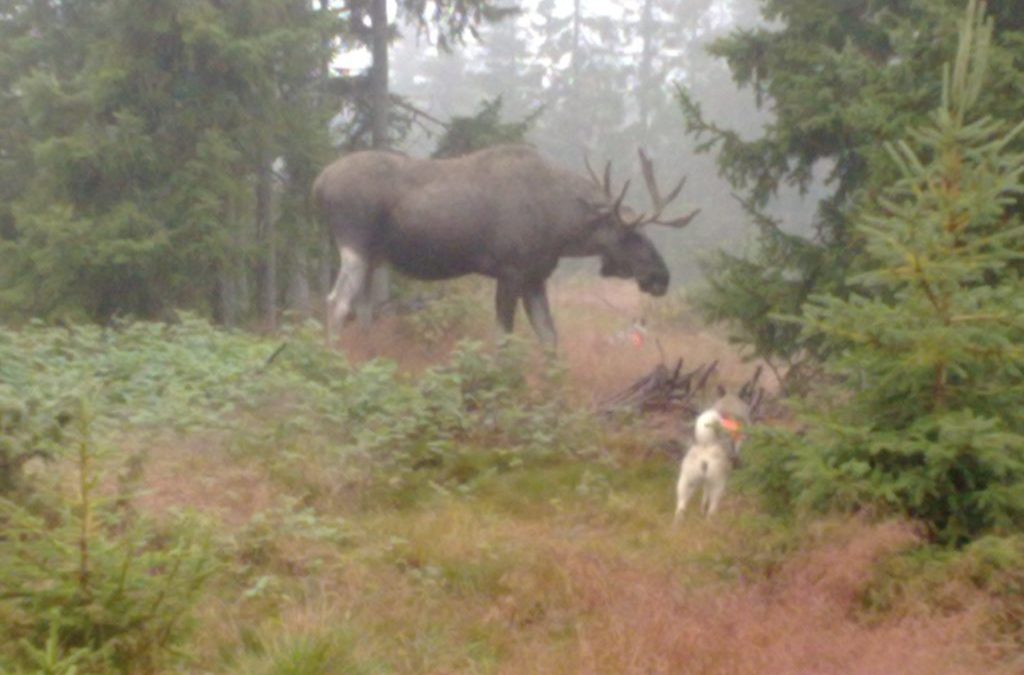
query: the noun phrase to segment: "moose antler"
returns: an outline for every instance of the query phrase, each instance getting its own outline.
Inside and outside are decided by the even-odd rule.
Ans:
[[[642,149],[638,149],[643,176],[652,200],[653,210],[651,215],[642,212],[639,216],[628,215],[622,211],[622,205],[630,184],[629,179],[625,182],[618,196],[613,196],[611,189],[611,161],[606,162],[602,178],[598,176],[589,161],[589,157],[585,154],[584,161],[589,176],[597,186],[601,187],[611,204],[606,210],[601,208],[601,212],[614,213],[617,220],[627,227],[636,228],[651,224],[655,224],[678,228],[686,226],[701,210],[696,209],[688,214],[672,220],[661,220],[661,215],[666,207],[678,197],[686,182],[685,175],[664,199],[661,195],[654,172],[653,162]]]
[[[617,198],[613,196],[611,190],[611,160],[606,163],[603,174],[603,179],[599,178],[591,165],[589,161],[589,157],[585,154],[584,161],[588,173],[595,184],[602,188],[605,194],[612,203],[607,209],[607,213],[614,213],[621,218],[620,209],[630,184],[629,179],[625,182]]]
[[[701,210],[696,209],[688,214],[672,220],[661,220],[661,216],[665,208],[678,196],[688,179],[684,176],[674,188],[663,198],[658,187],[652,162],[642,148],[638,150],[643,176],[652,200],[653,212],[650,216],[644,213],[633,219],[622,221],[630,227],[639,227],[649,224],[655,224],[678,228],[685,227]]]
[[[611,199],[611,160],[607,162],[605,167],[603,181],[597,175],[590,163],[588,154],[584,154],[584,162],[589,175],[596,185],[602,188],[606,195]]]

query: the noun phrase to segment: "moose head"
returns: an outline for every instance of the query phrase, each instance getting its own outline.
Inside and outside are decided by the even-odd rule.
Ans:
[[[601,200],[587,203],[598,226],[595,231],[595,242],[601,261],[601,276],[636,279],[641,290],[655,296],[664,295],[668,288],[669,273],[662,257],[648,237],[640,231],[645,225],[654,224],[677,228],[685,227],[699,212],[699,208],[679,218],[662,220],[662,212],[679,195],[687,180],[683,177],[666,196],[662,197],[654,172],[653,163],[641,148],[638,152],[643,175],[652,203],[652,212],[638,214],[622,204],[631,183],[627,180],[617,196],[613,194],[611,184],[611,162],[606,163],[602,179],[598,177],[586,158],[586,168],[593,182],[603,192]]]

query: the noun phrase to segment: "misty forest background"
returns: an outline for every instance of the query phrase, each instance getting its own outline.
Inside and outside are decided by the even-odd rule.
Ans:
[[[750,226],[709,156],[698,156],[686,131],[675,87],[685,86],[721,124],[754,139],[769,118],[750,90],[738,91],[725,61],[706,52],[706,45],[735,29],[763,24],[756,2],[652,2],[633,5],[548,2],[524,7],[481,3],[400,3],[386,31],[388,54],[387,110],[382,113],[372,61],[372,3],[247,2],[223,7],[214,3],[8,3],[3,13],[2,237],[4,260],[1,303],[6,316],[60,316],[105,320],[116,314],[151,318],[170,307],[191,308],[228,325],[257,319],[272,328],[284,310],[319,311],[335,253],[309,213],[306,200],[312,177],[329,161],[347,150],[384,145],[419,155],[454,154],[489,143],[525,137],[559,162],[582,171],[585,152],[597,166],[610,158],[618,183],[637,173],[636,148],[647,147],[662,174],[690,176],[685,197],[705,209],[700,223],[684,234],[657,233],[681,284],[698,278],[694,252],[728,239],[740,250]],[[793,198],[782,204],[794,226],[809,232],[810,211]]]
[[[773,315],[794,314],[815,290],[841,291],[858,247],[849,243],[852,216],[892,175],[883,143],[898,140],[939,103],[942,65],[953,57],[961,2],[758,2],[754,0],[539,3],[527,6],[483,2],[401,2],[389,9],[379,2],[268,2],[237,3],[5,2],[0,13],[0,254],[0,310],[7,319],[155,317],[168,308],[190,308],[221,323],[276,326],[285,310],[318,314],[336,256],[307,207],[309,184],[320,168],[346,150],[388,146],[420,155],[450,155],[502,140],[527,139],[556,160],[581,170],[585,154],[596,164],[611,159],[618,182],[637,174],[636,148],[647,147],[662,174],[690,177],[682,201],[704,210],[686,232],[655,232],[679,285],[703,278],[697,260],[721,249],[709,266],[715,319],[731,319],[759,356],[788,362],[811,346]],[[1012,2],[991,2],[997,40],[981,107],[1010,120],[1018,118],[1020,18]]]
[[[13,673],[202,672],[816,672],[1020,672],[1024,656],[1024,18],[1017,0],[523,0],[522,4],[487,0],[0,0],[0,626],[0,670]],[[663,528],[676,463],[654,423],[635,411],[596,414],[591,396],[623,369],[650,365],[613,347],[586,284],[556,304],[565,324],[600,337],[565,345],[552,360],[515,339],[497,348],[466,339],[412,367],[324,347],[317,322],[337,261],[327,234],[311,217],[308,189],[322,167],[347,151],[375,147],[440,157],[523,139],[570,168],[611,161],[617,184],[639,173],[636,148],[648,150],[664,183],[688,175],[678,210],[703,209],[683,231],[651,231],[681,291],[644,305],[670,348],[693,349],[726,333],[742,357],[765,365],[780,385],[763,421],[749,430],[734,500],[722,520]],[[391,325],[396,354],[483,332],[491,300],[459,286]],[[557,272],[594,281],[596,266],[574,262]],[[391,278],[394,298],[419,293],[409,281]]]

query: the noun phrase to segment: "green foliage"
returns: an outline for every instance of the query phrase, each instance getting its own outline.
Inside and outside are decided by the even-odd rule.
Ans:
[[[760,4],[767,26],[741,30],[712,44],[711,53],[726,59],[737,83],[752,88],[760,103],[776,114],[761,136],[750,140],[706,117],[692,91],[680,90],[679,95],[689,132],[701,140],[701,151],[716,151],[720,173],[735,187],[757,226],[757,246],[748,251],[725,251],[706,268],[712,283],[705,304],[712,319],[732,322],[740,341],[781,365],[820,355],[828,346],[780,321],[778,316],[799,314],[812,294],[848,294],[860,264],[862,242],[854,230],[861,209],[870,208],[882,188],[898,177],[885,147],[922,123],[942,92],[941,64],[951,59],[963,3],[959,0],[913,0],[898,3],[850,2],[839,5],[828,0],[763,0]],[[1007,119],[1019,119],[1024,111],[1018,91],[1024,82],[1020,60],[1022,31],[1019,9],[1012,0],[989,1],[996,38],[989,53],[989,80],[975,108]],[[823,180],[830,193],[820,201],[813,223],[778,221],[765,215],[765,208],[782,187],[794,185],[805,191]],[[794,236],[799,231],[810,231],[810,237]]]
[[[564,455],[586,438],[582,414],[568,410],[563,401],[558,369],[538,372],[543,387],[529,387],[526,375],[531,369],[529,348],[521,341],[511,338],[494,354],[477,342],[462,342],[455,348],[449,363],[431,369],[413,386],[397,391],[393,388],[374,399],[382,407],[369,410],[355,440],[357,447],[371,456],[370,471],[387,479],[374,483],[405,503],[417,495],[417,487],[428,486],[435,490],[471,491],[476,481],[495,472],[503,472]]]
[[[105,475],[98,465],[103,454],[92,435],[93,412],[83,397],[69,407],[65,448],[74,469],[66,486],[59,480],[35,490],[32,500],[0,500],[0,514],[5,540],[0,550],[0,612],[8,640],[0,644],[0,664],[56,673],[115,672],[150,672],[182,638],[188,627],[188,614],[213,567],[212,553],[195,525],[184,521],[153,525],[122,508],[123,502],[106,495],[99,484]]]
[[[330,37],[343,28],[332,14],[301,3],[253,0],[226,6],[204,1],[187,3],[104,0],[65,10],[62,2],[9,2],[0,16],[0,116],[14,132],[0,135],[0,156],[13,163],[0,165],[0,177],[17,187],[0,200],[0,242],[6,263],[0,273],[0,310],[11,316],[56,315],[105,319],[115,314],[156,315],[169,305],[182,305],[211,314],[238,313],[247,299],[229,290],[250,279],[262,246],[273,246],[267,228],[259,230],[255,213],[259,208],[297,255],[318,241],[304,208],[310,177],[330,152],[326,125],[335,108],[309,77],[330,59]],[[254,188],[278,157],[285,160],[273,215]]]
[[[32,459],[47,460],[56,456],[64,439],[64,428],[70,420],[70,416],[63,405],[56,405],[34,399],[24,399],[15,395],[14,389],[0,381],[0,497],[15,492],[21,487],[21,475],[23,466]]]
[[[1024,227],[1017,207],[1024,192],[1024,156],[1012,143],[1024,129],[974,112],[984,84],[991,26],[970,3],[956,62],[946,73],[942,107],[906,141],[889,148],[902,177],[881,193],[877,209],[863,217],[856,229],[864,251],[863,272],[851,278],[856,290],[847,297],[814,296],[801,321],[804,334],[822,339],[831,354],[825,365],[834,385],[804,402],[808,427],[807,436],[780,443],[781,471],[792,471],[789,492],[803,505],[855,508],[869,504],[902,511],[925,522],[940,541],[962,543],[986,533],[1012,533],[1024,525],[1024,293],[1019,266],[1024,248]]]
[[[1024,615],[1020,601],[1024,588],[1024,539],[1018,534],[1007,536],[984,536],[958,550],[933,547],[917,547],[889,557],[878,564],[862,597],[863,608],[869,616],[882,617],[914,607],[925,607],[938,612],[956,611],[976,603],[980,591],[990,600],[983,610],[986,621],[985,630],[1004,645],[1018,650],[1024,643]]]
[[[801,333],[799,326],[783,317],[798,315],[806,298],[807,289],[814,287],[821,293],[832,287],[821,275],[827,270],[842,269],[837,260],[824,260],[825,252],[800,237],[781,232],[778,222],[759,213],[748,204],[747,210],[758,224],[760,235],[751,258],[726,250],[715,251],[701,263],[707,282],[705,290],[695,296],[696,305],[703,315],[712,322],[727,323],[733,331],[732,341],[746,346],[778,370],[778,366],[787,366],[787,385],[798,385],[795,375],[803,359],[820,355],[820,341]],[[814,283],[810,285],[802,273],[811,269]]]
[[[399,330],[414,340],[428,344],[439,344],[445,337],[459,335],[474,335],[480,327],[481,303],[483,287],[473,279],[456,280],[447,282],[422,282],[409,279],[400,279],[393,287],[393,300],[414,310],[399,314]],[[490,329],[492,319],[488,317],[487,325]]]
[[[448,363],[433,367],[413,382],[399,375],[393,362],[377,360],[353,369],[338,354],[323,347],[321,331],[313,324],[289,328],[282,346],[243,333],[217,330],[204,321],[185,314],[177,324],[125,323],[108,330],[88,325],[49,329],[37,324],[20,330],[0,330],[0,383],[38,400],[58,400],[82,381],[101,382],[92,396],[97,433],[104,438],[135,429],[187,432],[230,431],[238,453],[265,454],[273,472],[287,482],[303,482],[311,491],[335,492],[334,483],[372,484],[390,495],[416,497],[416,486],[465,489],[477,477],[568,452],[586,438],[582,413],[569,410],[564,399],[563,373],[555,364],[534,365],[532,352],[522,341],[513,339],[495,354],[477,342],[460,343]],[[320,457],[326,468],[315,478],[301,473],[312,457]],[[526,374],[533,372],[534,386],[529,386]],[[478,453],[481,446],[492,448],[489,453]]]
[[[444,133],[438,141],[437,146],[432,156],[436,158],[455,157],[494,145],[509,143],[521,143],[541,112],[541,110],[536,111],[522,120],[514,122],[501,122],[501,115],[503,100],[501,95],[482,101],[476,114],[468,117],[454,117],[449,123]]]
[[[782,516],[792,514],[800,496],[801,485],[797,482],[795,475],[799,462],[798,451],[804,449],[799,438],[790,431],[766,426],[754,427],[744,441],[742,449],[743,470],[736,473],[735,481],[741,490],[746,489],[758,494],[761,507],[771,515]],[[837,492],[842,490],[842,485],[836,485]]]
[[[377,668],[372,668],[362,663],[352,655],[358,642],[357,638],[338,629],[326,630],[312,634],[293,635],[281,632],[281,627],[267,627],[251,655],[240,664],[238,671],[261,675],[321,675],[334,672],[356,675],[367,673],[382,672]]]
[[[179,323],[120,323],[109,329],[86,324],[47,329],[38,323],[24,329],[0,329],[0,382],[25,395],[43,400],[60,400],[65,391],[73,391],[80,381],[100,382],[94,398],[99,431],[168,425],[179,430],[231,427],[231,414],[239,410],[253,410],[264,397],[282,389],[289,382],[303,382],[302,389],[314,395],[335,385],[330,378],[347,370],[343,362],[328,360],[322,352],[311,352],[303,339],[313,341],[308,329],[278,358],[294,365],[294,369],[267,368],[266,374],[260,369],[274,351],[274,346],[240,333],[214,331],[208,322],[184,314]]]
[[[20,646],[24,651],[27,668],[36,675],[77,675],[80,665],[88,662],[92,652],[86,648],[73,649],[67,655],[60,644],[59,621],[50,621],[50,633],[44,646],[37,647],[27,640],[22,640]]]

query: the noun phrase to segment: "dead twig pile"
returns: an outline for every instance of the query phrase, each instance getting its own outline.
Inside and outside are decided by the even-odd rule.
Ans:
[[[698,394],[703,392],[711,375],[718,368],[718,361],[713,361],[686,372],[683,371],[683,359],[679,358],[672,370],[660,363],[650,373],[639,379],[622,391],[605,400],[599,407],[604,412],[612,412],[618,410],[632,410],[642,412],[692,409],[696,413],[696,399]]]
[[[762,405],[765,402],[766,392],[765,388],[759,385],[759,381],[764,369],[764,365],[758,365],[750,379],[742,385],[738,393],[739,398],[748,404],[750,411],[751,420],[756,421],[761,417]]]
[[[705,393],[710,377],[718,368],[718,360],[700,365],[689,371],[683,371],[683,359],[679,358],[672,370],[661,362],[650,372],[620,392],[608,398],[599,405],[599,410],[606,414],[618,411],[653,412],[672,412],[687,417],[697,417],[708,398]],[[765,398],[765,389],[758,384],[764,367],[758,366],[752,376],[739,390],[738,396],[749,404],[752,419],[757,419],[759,410]],[[718,396],[725,392],[719,391]]]

